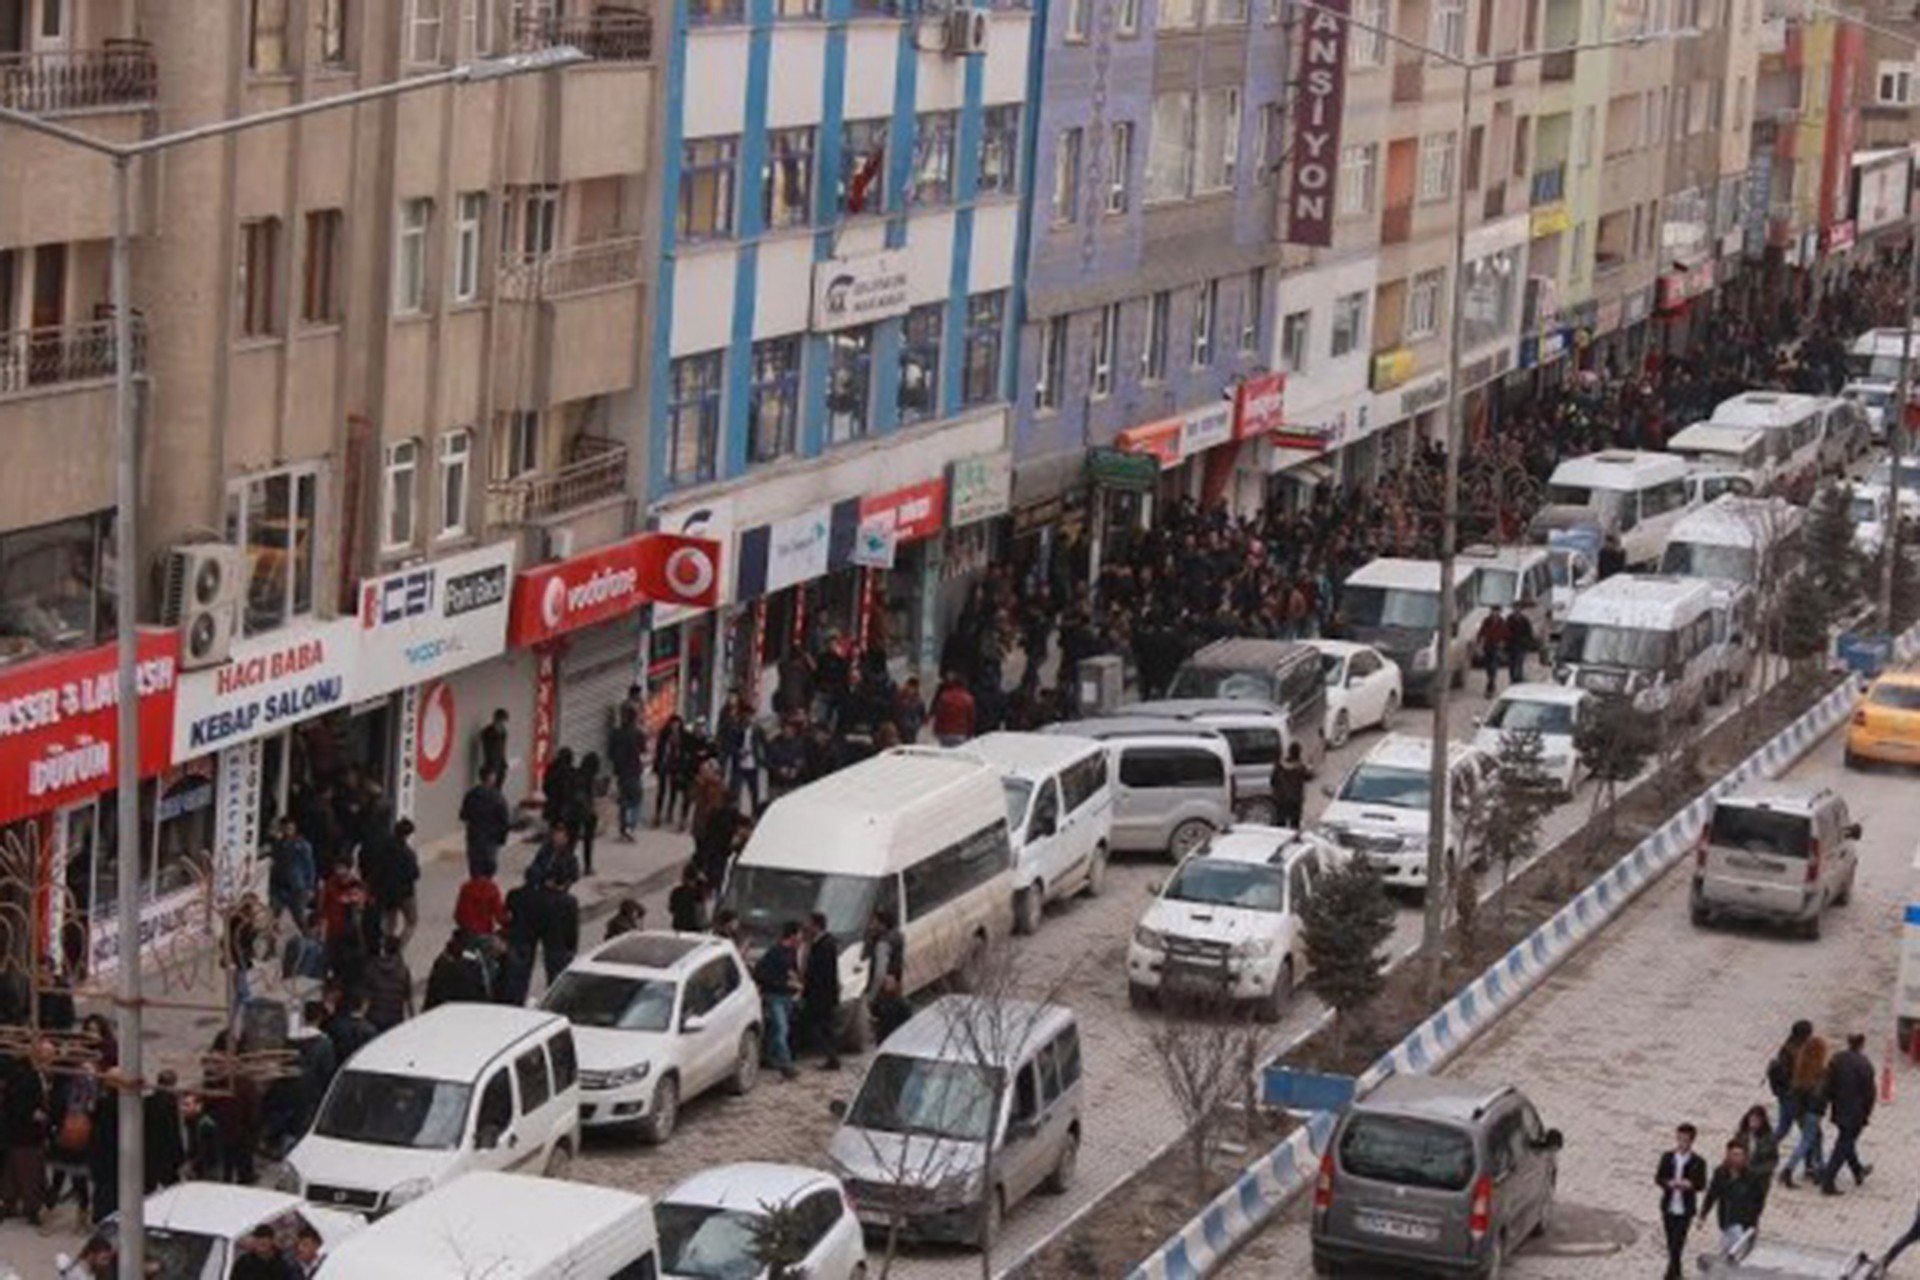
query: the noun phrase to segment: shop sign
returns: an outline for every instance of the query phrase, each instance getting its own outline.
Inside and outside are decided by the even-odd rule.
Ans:
[[[832,508],[823,506],[770,524],[768,528],[764,587],[757,595],[770,593],[823,576],[829,569],[832,535]]]
[[[1623,325],[1630,326],[1640,323],[1646,319],[1651,312],[1652,286],[1647,286],[1628,296],[1624,302]]]
[[[1408,418],[1443,402],[1447,397],[1449,385],[1446,377],[1437,377],[1431,381],[1403,392],[1401,396],[1400,418]]]
[[[722,497],[657,514],[658,531],[681,536],[707,539],[725,548],[732,544],[734,526],[731,500]],[[656,629],[668,627],[705,612],[704,608],[682,606],[665,602],[654,602],[650,624]],[[735,567],[724,555],[715,603],[727,603],[733,599],[731,576]]]
[[[553,756],[557,719],[557,652],[552,646],[540,648],[536,653],[534,698],[529,769],[529,790],[538,791]]]
[[[110,644],[72,653],[55,654],[0,670],[0,824],[51,811],[115,788],[118,688],[116,647]],[[168,766],[176,697],[179,634],[171,630],[143,630],[137,635],[136,676],[140,730],[140,775],[155,776]]]
[[[1181,419],[1180,444],[1180,459],[1189,458],[1234,439],[1235,406],[1231,401],[1223,400],[1187,412]]]
[[[1830,224],[1821,230],[1821,247],[1823,252],[1831,253],[1842,252],[1851,248],[1856,241],[1856,224],[1851,219]]]
[[[458,734],[455,696],[451,685],[438,679],[424,687],[418,693],[415,734],[415,764],[420,780],[428,784],[436,783],[444,774],[453,756]]]
[[[897,542],[914,542],[933,536],[941,531],[945,513],[946,479],[942,476],[884,494],[861,498],[859,511],[862,528],[872,521],[886,525]]]
[[[1234,438],[1242,440],[1268,436],[1281,429],[1284,423],[1286,374],[1282,373],[1268,373],[1241,380],[1236,389],[1234,403]]]
[[[895,566],[899,537],[896,526],[883,517],[870,517],[863,520],[858,528],[851,556],[851,563],[862,567],[889,570]]]
[[[1529,236],[1535,239],[1565,232],[1572,227],[1572,217],[1564,202],[1557,201],[1553,204],[1533,210],[1530,217]]]
[[[1683,270],[1662,275],[1657,280],[1657,306],[1662,311],[1674,310],[1693,298],[1712,291],[1715,281],[1715,266],[1711,258]]]
[[[351,703],[361,697],[359,679],[360,620],[355,616],[310,623],[235,642],[229,661],[217,667],[186,673],[180,679],[172,733],[174,758],[184,760],[269,734]]]
[[[828,259],[814,265],[812,329],[824,333],[904,315],[909,309],[907,258],[902,250],[886,250],[856,257]]]
[[[497,656],[505,650],[511,598],[514,545],[508,542],[464,552],[361,582],[358,609],[361,628],[358,698],[374,697],[449,674]]]
[[[1007,453],[992,453],[958,460],[949,465],[947,476],[947,525],[949,529],[1005,515],[1012,507],[1013,467],[1011,455]]]
[[[1334,203],[1344,104],[1348,31],[1347,14],[1349,0],[1324,0],[1307,15],[1304,26],[1299,83],[1289,154],[1287,243],[1326,247],[1332,244]]]
[[[515,584],[508,638],[515,647],[529,647],[582,628],[623,616],[648,601],[665,601],[682,606],[711,607],[718,594],[721,550],[712,540],[659,533],[645,533],[571,559],[521,572]]]
[[[1462,387],[1473,388],[1505,373],[1513,366],[1513,352],[1511,348],[1503,346],[1498,350],[1473,362],[1461,371]]]
[[[1858,232],[1862,234],[1870,233],[1902,220],[1906,215],[1912,164],[1910,153],[1904,149],[1894,153],[1890,161],[1871,166],[1854,166],[1859,170],[1855,213]]]
[[[192,930],[199,931],[212,928],[211,903],[206,886],[193,886],[143,904],[138,917],[138,953],[144,955]],[[96,980],[117,971],[121,950],[118,917],[96,917],[89,923],[89,976]]]
[[[1416,370],[1416,360],[1413,352],[1405,347],[1375,354],[1371,363],[1369,387],[1374,392],[1390,391],[1400,386],[1413,376]]]
[[[1116,444],[1122,452],[1154,459],[1162,471],[1179,465],[1182,455],[1183,422],[1178,417],[1124,430],[1116,438]]]
[[[1150,490],[1156,485],[1160,468],[1157,456],[1126,451],[1121,448],[1096,447],[1088,451],[1087,472],[1089,482],[1095,486],[1127,490]]]

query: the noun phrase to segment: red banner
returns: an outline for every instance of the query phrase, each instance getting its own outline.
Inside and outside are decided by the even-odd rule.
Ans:
[[[1269,373],[1244,379],[1236,390],[1234,439],[1239,440],[1269,435],[1283,428],[1285,406],[1284,393],[1286,378],[1284,373]]]
[[[937,477],[892,492],[861,498],[859,513],[862,523],[890,515],[895,536],[898,542],[918,541],[941,532],[946,501],[946,479]]]
[[[1347,60],[1349,0],[1322,0],[1303,20],[1301,61],[1289,151],[1286,243],[1323,247],[1331,246],[1338,175]]]
[[[114,789],[117,770],[117,678],[115,645],[109,644],[78,652],[52,655],[0,671],[0,823],[50,811]],[[177,631],[142,631],[137,639],[141,777],[161,774],[170,763],[179,642]]]
[[[1116,445],[1125,452],[1148,455],[1156,458],[1163,471],[1177,466],[1182,459],[1181,444],[1182,423],[1180,419],[1172,419],[1123,430],[1116,438]]]
[[[546,770],[552,759],[556,726],[557,674],[557,655],[551,647],[539,650],[536,655],[536,677],[527,791],[532,795],[540,792]]]
[[[717,601],[720,547],[715,541],[661,533],[646,533],[562,562],[523,571],[516,580],[509,624],[509,642],[516,647],[530,647],[578,629],[622,616],[649,600],[691,607],[710,607]]]

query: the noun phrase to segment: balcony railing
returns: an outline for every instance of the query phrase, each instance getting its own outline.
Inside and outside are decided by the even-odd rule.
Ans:
[[[114,375],[115,352],[113,322],[109,319],[60,327],[44,327],[0,332],[0,395],[21,395],[48,388],[109,379]],[[132,325],[132,367],[136,373],[145,371],[145,329],[137,314]]]
[[[1565,165],[1558,165],[1550,169],[1534,172],[1531,182],[1531,203],[1536,207],[1555,203],[1565,199]]]
[[[514,35],[521,50],[534,50],[559,46],[573,46],[598,61],[643,62],[651,60],[653,39],[651,14],[642,10],[603,5],[590,14],[574,15],[522,15]]]
[[[1396,104],[1419,102],[1424,96],[1424,63],[1417,59],[1408,59],[1395,63],[1393,70],[1391,101]]]
[[[574,442],[574,460],[552,472],[494,481],[488,485],[489,519],[496,526],[522,525],[548,519],[626,492],[627,446],[603,437],[585,436]]]
[[[96,50],[0,54],[0,106],[35,114],[55,114],[83,110],[152,103],[157,95],[157,65],[150,46],[145,41],[115,40]]]
[[[1577,54],[1575,50],[1568,49],[1548,53],[1541,61],[1541,79],[1543,83],[1564,82],[1574,80]]]
[[[1386,244],[1397,244],[1406,242],[1411,236],[1413,202],[1407,201],[1387,206],[1383,212],[1381,227],[1381,243]]]
[[[524,301],[533,301],[631,282],[640,278],[642,237],[626,236],[597,241],[537,256],[510,256],[501,263],[498,288],[500,297]]]

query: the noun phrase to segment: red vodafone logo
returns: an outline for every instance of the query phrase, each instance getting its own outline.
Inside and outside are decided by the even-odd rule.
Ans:
[[[695,601],[707,595],[716,583],[718,568],[712,555],[704,547],[685,546],[674,549],[665,559],[664,577],[675,604]]]
[[[452,689],[446,682],[437,680],[426,684],[418,696],[416,739],[416,765],[419,778],[429,784],[436,782],[444,773],[452,757],[457,736],[456,707]]]
[[[695,607],[712,607],[717,601],[720,585],[720,544],[713,540],[649,532],[563,562],[524,571],[517,578],[509,626],[509,642],[522,647],[535,645],[582,627],[621,616],[650,601]]]

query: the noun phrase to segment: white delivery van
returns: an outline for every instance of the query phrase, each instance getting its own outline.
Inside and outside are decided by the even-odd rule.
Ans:
[[[1760,429],[1702,422],[1690,426],[1668,438],[1666,450],[1685,459],[1691,473],[1697,477],[1745,477],[1752,493],[1767,493],[1774,477],[1767,434]]]
[[[490,1173],[470,1173],[403,1208],[343,1244],[329,1256],[321,1274],[356,1280],[467,1280],[480,1276],[509,1280],[655,1280],[659,1273],[653,1209],[646,1197],[602,1186]]]
[[[1222,732],[1208,725],[1170,718],[1126,714],[1050,724],[1041,732],[1104,743],[1115,779],[1111,847],[1124,852],[1164,852],[1177,861],[1233,821],[1235,773],[1231,746]]]
[[[1478,602],[1478,565],[1463,558],[1455,560],[1453,585],[1453,624],[1449,636],[1438,635],[1440,608],[1440,569],[1439,562],[1388,557],[1373,560],[1350,574],[1341,587],[1339,611],[1347,629],[1345,637],[1371,645],[1401,668],[1405,696],[1409,699],[1430,699],[1436,679],[1447,678],[1458,688],[1472,664],[1472,646],[1487,609]]]
[[[1114,788],[1107,750],[1097,742],[1037,733],[995,732],[968,741],[960,750],[979,758],[999,772],[1004,790],[1013,851],[1014,930],[1030,934],[1038,928],[1044,904],[1080,892],[1094,897],[1103,887],[1112,838]]]
[[[1774,468],[1773,490],[1795,501],[1807,501],[1817,483],[1821,467],[1820,449],[1828,403],[1824,397],[1776,391],[1747,391],[1719,403],[1710,419],[1714,424],[1762,430],[1768,434],[1769,458]]]
[[[1616,450],[1605,451],[1562,461],[1550,476],[1547,501],[1555,506],[1584,507],[1596,513],[1603,527],[1617,534],[1628,567],[1657,564],[1668,531],[1684,512],[1689,501],[1687,461],[1673,454]]]
[[[1719,661],[1708,688],[1708,701],[1717,704],[1730,688],[1745,683],[1757,640],[1758,599],[1765,589],[1800,571],[1804,509],[1779,498],[1743,498],[1727,496],[1689,515],[1676,525],[1660,565],[1662,574],[1701,579],[1713,586],[1719,618],[1715,638]]]
[[[1704,580],[1665,575],[1620,574],[1596,584],[1575,601],[1563,631],[1556,657],[1555,679],[1607,698],[1627,697],[1637,709],[1650,714],[1671,712],[1696,719],[1705,704],[1709,683],[1720,662],[1715,647],[1715,589]]]
[[[1858,406],[1866,416],[1870,443],[1877,444],[1886,442],[1894,398],[1897,393],[1897,383],[1863,380],[1849,382],[1842,389],[1839,395]]]
[[[1852,379],[1886,385],[1890,390],[1898,381],[1903,355],[1903,344],[1907,341],[1904,331],[1897,326],[1872,328],[1861,333],[1849,347],[1847,362],[1849,375]],[[1915,359],[1920,359],[1920,331],[1912,339]]]
[[[1549,630],[1553,582],[1549,548],[1537,545],[1496,545],[1476,544],[1459,551],[1459,557],[1477,567],[1477,603],[1490,608],[1498,605],[1509,617],[1516,611],[1524,613],[1536,637],[1544,642]]]
[[[729,874],[721,905],[736,911],[748,942],[758,950],[775,939],[783,925],[821,911],[839,944],[845,1037],[860,1048],[868,1045],[867,962],[861,943],[876,910],[888,909],[904,935],[904,996],[951,976],[962,985],[975,976],[990,944],[1008,934],[1012,925],[1013,872],[1005,793],[1000,772],[979,758],[931,747],[901,747],[849,766],[775,800],[763,814]]]
[[[1822,397],[1821,439],[1819,448],[1820,462],[1823,473],[1833,476],[1843,476],[1848,466],[1868,452],[1871,447],[1871,426],[1869,412],[1848,396]]]

